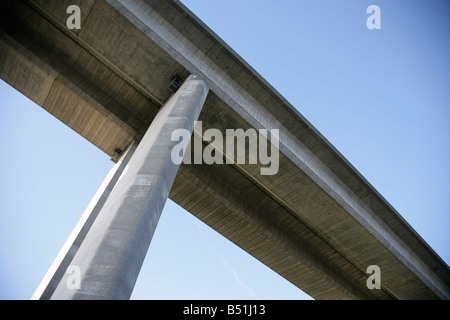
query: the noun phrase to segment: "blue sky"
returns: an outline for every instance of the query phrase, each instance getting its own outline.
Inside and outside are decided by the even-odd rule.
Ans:
[[[450,125],[450,26],[449,1],[401,0],[395,1],[335,0],[182,0],[186,5],[272,85],[322,133],[393,206],[446,262],[450,263],[450,245],[448,229],[450,225],[450,155],[449,151]],[[106,155],[2,81],[0,87],[0,141],[3,153],[0,162],[0,299],[29,299],[94,194],[113,164]],[[164,210],[137,283],[132,299],[309,299],[304,293],[209,228],[169,200]],[[367,6],[377,4],[381,10],[381,30],[370,30],[366,28]]]

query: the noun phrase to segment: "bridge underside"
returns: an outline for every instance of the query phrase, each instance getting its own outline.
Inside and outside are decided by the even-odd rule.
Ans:
[[[340,154],[298,112],[235,53],[178,1],[152,1],[86,0],[54,1],[2,1],[0,25],[0,77],[114,159],[117,149],[124,150],[133,142],[141,140],[158,111],[174,93],[168,87],[175,76],[185,79],[191,74],[198,74],[206,80],[210,90],[199,118],[203,124],[203,129],[216,128],[225,133],[225,129],[274,128],[280,130],[280,149],[279,172],[272,176],[260,176],[260,166],[243,164],[215,165],[181,165],[170,193],[169,197],[208,225],[316,299],[449,299],[450,269],[402,218]],[[82,11],[81,30],[67,30],[67,6],[79,5]],[[366,268],[371,265],[378,265],[382,271],[381,290],[368,290]]]

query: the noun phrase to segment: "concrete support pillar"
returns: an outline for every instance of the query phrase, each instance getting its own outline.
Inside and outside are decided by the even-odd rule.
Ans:
[[[130,297],[158,221],[179,167],[171,158],[171,152],[176,142],[171,141],[172,132],[177,129],[186,129],[192,133],[195,119],[197,120],[207,95],[208,90],[204,81],[195,76],[190,76],[181,87],[169,100],[155,118],[118,181],[109,195],[72,260],[70,265],[72,272],[66,272],[53,293],[51,299],[126,299]]]
[[[50,299],[59,283],[66,272],[79,248],[86,236],[92,225],[110,194],[123,172],[135,151],[137,144],[133,142],[132,144],[110,171],[91,201],[72,232],[38,287],[31,298],[33,300],[46,300]]]

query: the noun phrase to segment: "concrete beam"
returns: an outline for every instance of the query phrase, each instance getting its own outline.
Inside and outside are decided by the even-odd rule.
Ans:
[[[179,90],[167,103],[156,117],[130,160],[129,164],[107,199],[70,264],[79,270],[79,286],[67,286],[72,274],[66,273],[60,282],[51,298],[56,299],[128,299],[130,296],[161,213],[168,196],[179,167],[171,160],[171,151],[176,142],[171,141],[172,132],[176,129],[186,129],[192,133],[194,122],[200,113],[208,91],[205,82],[195,76],[190,76]]]

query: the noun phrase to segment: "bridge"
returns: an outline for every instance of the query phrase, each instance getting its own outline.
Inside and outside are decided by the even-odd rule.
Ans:
[[[0,77],[107,154],[116,164],[97,193],[34,295],[33,299],[126,299],[130,296],[164,204],[168,197],[315,299],[450,299],[450,269],[399,214],[341,154],[279,93],[178,0],[77,0],[65,1],[23,0],[2,2],[0,12]],[[196,160],[195,140],[202,152],[212,146],[222,159],[235,159],[235,153],[204,137],[207,129],[216,129],[225,136],[228,129],[278,132],[258,137],[278,152],[276,174],[261,174],[266,165],[235,161],[211,164]],[[190,163],[175,164],[171,152],[178,142],[172,140],[172,132],[180,128],[192,134],[193,146],[184,156],[195,160]],[[369,289],[367,268],[377,265],[383,274],[380,289]],[[80,29],[67,27],[67,7],[75,5],[81,9]],[[80,273],[80,287],[68,288],[67,282],[75,266]],[[193,126],[197,120],[202,126]]]

